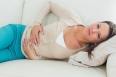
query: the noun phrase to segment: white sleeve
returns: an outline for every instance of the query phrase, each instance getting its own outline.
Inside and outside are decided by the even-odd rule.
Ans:
[[[48,0],[43,7],[39,13],[36,19],[34,24],[36,25],[40,25],[41,24],[43,19],[44,19],[45,15],[51,12],[55,14],[60,18],[72,17],[76,17],[74,18],[78,17],[79,20],[79,17],[77,13],[72,10],[61,5],[51,0]]]

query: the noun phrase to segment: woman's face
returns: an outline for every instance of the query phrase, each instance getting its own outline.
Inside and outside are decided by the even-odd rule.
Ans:
[[[85,26],[84,33],[86,40],[87,40],[91,43],[97,44],[106,39],[109,33],[109,25],[106,23],[96,23],[92,24],[90,26],[86,27]]]

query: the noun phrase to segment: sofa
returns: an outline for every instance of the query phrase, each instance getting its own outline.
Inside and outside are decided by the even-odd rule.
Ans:
[[[24,59],[9,61],[2,63],[0,63],[0,77],[116,77],[116,71],[115,73],[116,67],[116,53],[113,53],[108,56],[106,64],[104,65],[93,67],[83,67],[71,65],[70,63],[62,61],[56,60],[32,60]],[[78,13],[84,25],[88,25],[94,22],[105,21],[103,20],[108,20],[112,21],[116,23],[116,1],[114,0],[53,0],[65,6],[70,8]],[[0,0],[0,27],[10,23],[17,24],[23,24],[27,26],[31,26],[34,25],[34,20],[35,20],[37,15],[41,9],[44,4],[47,0]],[[45,18],[43,21],[42,26],[46,26],[45,25],[53,22],[58,19],[57,16],[52,13],[49,13]]]

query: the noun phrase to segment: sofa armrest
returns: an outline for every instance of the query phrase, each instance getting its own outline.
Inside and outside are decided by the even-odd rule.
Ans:
[[[116,53],[112,53],[114,54],[109,55],[107,62],[107,76],[110,77],[116,77]]]

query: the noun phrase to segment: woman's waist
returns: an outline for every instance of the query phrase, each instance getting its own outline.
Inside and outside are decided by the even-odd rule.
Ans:
[[[53,43],[47,43],[41,44],[40,42],[40,44],[36,46],[34,45],[35,50],[37,55],[40,55],[47,58],[61,59],[69,58],[72,54],[73,56],[73,53],[69,53],[70,51],[66,49],[61,47],[62,48],[58,47],[57,48],[57,44],[52,42]]]

